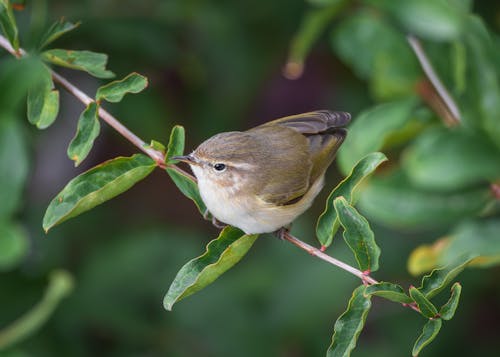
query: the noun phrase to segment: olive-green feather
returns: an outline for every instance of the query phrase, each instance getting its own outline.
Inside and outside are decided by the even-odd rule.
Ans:
[[[310,187],[326,170],[333,160],[337,151],[344,139],[347,132],[343,127],[349,123],[351,117],[349,113],[321,110],[280,118],[249,130],[247,133],[254,133],[260,137],[265,137],[268,141],[265,146],[273,150],[269,155],[272,159],[267,171],[268,184],[261,189],[259,196],[264,200],[271,203],[284,205],[295,201],[306,193]],[[274,162],[280,161],[280,173],[276,168]],[[270,141],[276,141],[279,145],[273,145]]]

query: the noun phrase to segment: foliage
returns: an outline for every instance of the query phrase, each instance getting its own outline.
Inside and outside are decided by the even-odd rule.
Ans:
[[[330,247],[339,228],[357,266],[364,284],[355,288],[344,312],[335,323],[327,356],[349,356],[356,346],[363,350],[362,337],[374,296],[400,304],[419,313],[425,320],[421,333],[414,344],[412,353],[415,357],[438,336],[444,322],[455,317],[463,286],[454,280],[467,267],[491,267],[499,264],[498,180],[500,176],[500,134],[496,117],[500,109],[500,53],[496,46],[498,40],[482,18],[472,13],[470,0],[385,1],[365,0],[358,3],[340,0],[310,0],[310,7],[292,39],[285,75],[294,79],[307,74],[306,58],[325,32],[334,53],[358,79],[366,83],[374,103],[361,105],[338,156],[338,169],[347,176],[331,191],[316,226],[316,235],[323,251]],[[13,272],[29,260],[31,228],[20,213],[29,166],[27,134],[17,119],[20,100],[26,98],[27,121],[39,130],[53,126],[59,113],[61,96],[56,86],[60,81],[51,68],[58,66],[84,72],[102,80],[114,77],[114,73],[107,69],[108,55],[90,51],[47,47],[62,43],[72,30],[78,39],[79,23],[58,20],[43,33],[34,24],[29,55],[25,55],[19,43],[24,39],[12,11],[20,6],[6,0],[0,0],[0,28],[19,59],[0,62],[0,175],[2,179],[0,217],[0,270]],[[145,76],[133,72],[122,79],[99,85],[94,98],[86,102],[66,154],[77,166],[90,161],[94,166],[70,180],[48,205],[42,222],[45,231],[120,195],[150,175],[156,167],[164,169],[180,191],[194,202],[200,214],[206,217],[208,213],[192,176],[180,169],[172,157],[185,152],[185,129],[179,125],[173,126],[168,142],[153,139],[150,145],[136,145],[140,140],[120,133],[146,153],[114,158],[97,165],[89,156],[101,131],[101,120],[104,102],[121,103],[126,94],[142,92],[150,84]],[[168,311],[179,301],[205,288],[234,266],[250,251],[259,235],[247,235],[233,227],[226,227],[208,244],[205,253],[181,266],[164,298],[164,306]],[[43,299],[30,311],[0,330],[0,349],[12,346],[40,329],[61,301],[72,289],[72,276],[63,271],[55,269]],[[422,278],[418,288],[388,281],[377,282],[369,274],[381,268],[384,274],[401,268],[385,264],[391,243],[380,239],[379,225],[402,236],[414,232],[433,238],[445,235],[434,243],[417,246],[408,260],[409,271],[415,275],[431,272]],[[423,40],[422,46],[437,74],[458,105],[460,117],[455,117],[428,74],[420,69],[420,64],[405,37],[409,32]],[[178,75],[195,90],[211,73],[202,73],[202,65],[196,54],[177,48],[164,57],[178,62]],[[226,127],[232,116],[216,121],[217,113],[209,96],[193,107],[193,117],[199,117],[199,133]],[[233,89],[224,75],[232,69],[218,65],[217,85],[206,92],[219,94],[228,109],[240,105],[236,98],[253,89]],[[170,20],[182,29],[188,21],[174,20],[191,12],[188,5],[169,5]],[[142,330],[134,321],[122,321],[115,314],[115,323],[133,336]],[[88,263],[84,268],[95,280],[107,271]],[[128,281],[127,259],[122,259],[116,275]],[[145,105],[133,113],[144,124],[153,112],[143,113]],[[201,29],[219,20],[204,14]],[[243,62],[238,78],[252,77]],[[451,285],[451,292],[447,301],[437,296]],[[223,43],[226,31],[215,28]],[[130,288],[120,296],[135,296]],[[219,64],[220,48],[212,60]],[[98,36],[102,42],[108,33],[102,31]],[[169,196],[167,206],[177,206]],[[107,250],[113,255],[117,243]],[[147,256],[140,259],[142,265],[149,261]],[[240,53],[239,61],[244,62],[247,57]],[[107,313],[96,309],[94,316]],[[375,172],[388,157],[389,162]],[[139,299],[129,305],[140,306]],[[253,283],[251,277],[242,286]],[[159,254],[155,247],[148,252]]]

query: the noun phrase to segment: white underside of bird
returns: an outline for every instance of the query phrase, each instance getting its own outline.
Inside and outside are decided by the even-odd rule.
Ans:
[[[192,170],[197,178],[200,195],[211,214],[218,220],[222,222],[239,228],[248,234],[268,233],[276,231],[288,225],[311,206],[314,199],[322,189],[324,182],[324,175],[322,175],[313,183],[308,191],[300,200],[295,203],[277,206],[271,203],[266,202],[255,195],[246,195],[240,191],[237,182],[232,187],[222,187],[205,177],[204,170],[196,166],[192,166]],[[252,208],[259,207],[258,210]]]

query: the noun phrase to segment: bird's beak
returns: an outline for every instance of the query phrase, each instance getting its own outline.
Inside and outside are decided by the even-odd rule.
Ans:
[[[171,157],[172,160],[176,160],[187,163],[191,165],[199,165],[198,163],[193,156],[189,155],[185,155],[183,156],[175,156]]]

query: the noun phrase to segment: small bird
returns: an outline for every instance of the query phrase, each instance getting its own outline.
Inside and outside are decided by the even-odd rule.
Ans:
[[[350,113],[321,110],[280,118],[243,132],[237,131],[220,133],[208,139],[201,144],[189,155],[172,158],[188,163],[197,179],[200,195],[210,213],[219,221],[239,228],[248,234],[267,233],[274,232],[286,227],[311,206],[314,199],[323,187],[325,172],[334,159],[336,152],[346,137],[347,131],[344,127],[350,122]]]

